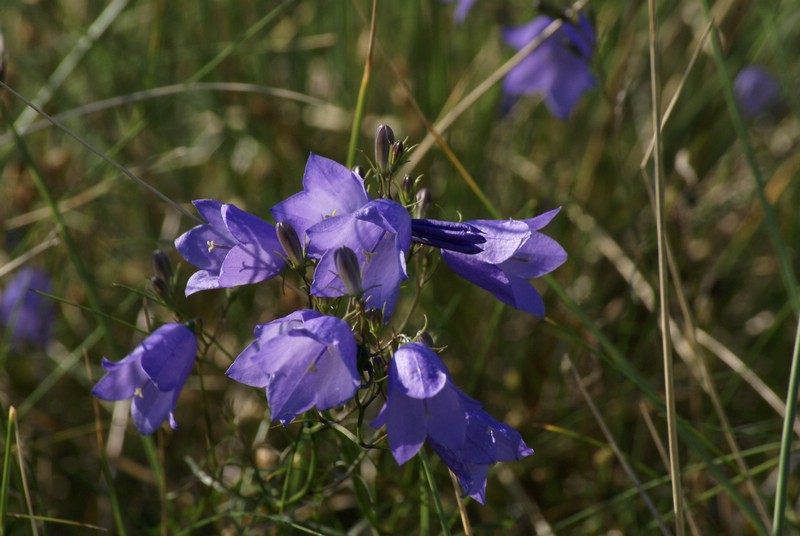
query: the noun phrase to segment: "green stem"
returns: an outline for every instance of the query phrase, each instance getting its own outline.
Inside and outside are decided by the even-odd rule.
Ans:
[[[773,521],[773,535],[778,536],[783,534],[790,467],[790,461],[793,433],[793,424],[796,413],[796,402],[798,394],[798,386],[800,386],[800,318],[796,331],[787,398],[786,414],[784,419],[779,460],[779,465]]]
[[[5,535],[8,494],[10,471],[11,467],[10,462],[11,455],[13,430],[16,423],[16,410],[12,405],[8,412],[8,420],[6,426],[6,433],[3,463],[2,482],[0,482],[0,536]]]
[[[348,168],[352,168],[355,164],[355,160],[360,129],[362,124],[366,101],[366,96],[370,80],[373,48],[375,40],[376,28],[377,0],[373,0],[368,49],[363,74],[356,105],[351,132],[346,163]]]

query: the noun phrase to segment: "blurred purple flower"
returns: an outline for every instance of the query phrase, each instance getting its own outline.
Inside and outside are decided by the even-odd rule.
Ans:
[[[442,258],[450,269],[460,276],[492,293],[501,301],[518,309],[540,317],[544,316],[544,305],[540,295],[528,280],[548,273],[564,263],[568,255],[557,242],[538,231],[550,222],[560,209],[555,209],[534,218],[523,220],[477,220],[466,222],[479,230],[487,241],[481,245],[483,251],[473,254],[467,254],[441,249]]]
[[[202,290],[232,287],[260,282],[278,275],[285,266],[285,254],[277,238],[275,228],[270,224],[232,205],[212,200],[195,200],[194,204],[201,215],[208,223],[194,227],[176,239],[175,246],[181,255],[200,270],[191,276],[186,285],[186,296]]]
[[[519,63],[508,73],[503,83],[503,89],[506,94],[514,96],[534,94],[543,95],[545,104],[552,114],[561,119],[566,119],[584,92],[595,85],[596,81],[590,70],[590,62],[596,43],[594,28],[585,16],[580,14],[577,24],[565,20],[559,29]],[[505,41],[519,51],[539,36],[555,19],[541,15],[526,25],[505,30],[503,34]]]
[[[360,177],[339,163],[312,153],[307,162],[303,178],[303,191],[295,194],[274,206],[271,211],[276,221],[289,223],[293,227],[301,241],[305,239],[306,231],[315,224],[327,218],[355,212],[370,200]]]
[[[4,330],[0,334],[0,341],[7,335],[12,348],[18,349],[25,343],[41,346],[45,346],[52,337],[55,314],[54,302],[50,299],[35,292],[39,291],[47,293],[52,293],[50,278],[46,273],[36,267],[27,267],[20,270],[16,277],[10,281],[0,296],[0,324]]]
[[[389,320],[396,304],[400,283],[407,278],[405,256],[411,245],[411,219],[404,207],[390,200],[378,199],[367,203],[354,212],[327,218],[308,229],[307,233],[309,241],[308,253],[310,257],[320,259],[315,271],[311,292],[315,296],[334,297],[348,295],[347,287],[343,284],[335,263],[335,253],[338,248],[345,247],[355,252],[361,272],[362,298],[368,308],[382,311],[385,321]]]
[[[780,85],[773,73],[763,66],[751,65],[742,69],[737,75],[733,83],[735,97],[745,116],[751,119],[761,115],[770,115],[779,107],[781,99],[781,90]]]
[[[125,358],[115,363],[103,358],[102,366],[108,373],[92,388],[92,393],[95,397],[109,401],[118,401],[133,398],[131,411],[134,422],[141,433],[147,435],[151,434],[168,418],[173,430],[178,427],[173,414],[180,392],[190,373],[195,360],[197,349],[196,337],[192,330],[180,323],[168,323],[155,330]]]
[[[360,384],[360,378],[357,368],[357,346],[350,327],[345,321],[310,310],[300,310],[287,316],[255,328],[256,340],[243,350],[225,374],[243,384],[265,389],[272,420],[277,420],[286,425],[298,415],[315,406],[319,410],[325,410],[343,404],[354,396]]]
[[[457,23],[463,23],[469,11],[474,4],[475,0],[458,0],[454,15],[454,18]],[[452,3],[454,0],[442,0],[443,2],[448,3]]]
[[[456,387],[445,367],[435,352],[423,344],[409,343],[398,348],[389,364],[387,401],[371,424],[375,428],[386,426],[389,447],[395,460],[402,465],[416,454],[427,438],[434,449],[457,476],[465,492],[484,504],[487,467],[498,461],[507,461],[519,459],[532,453],[515,430],[491,417],[481,409],[481,404],[466,395]]]

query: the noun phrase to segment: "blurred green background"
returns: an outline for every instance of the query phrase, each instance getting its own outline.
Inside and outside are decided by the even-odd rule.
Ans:
[[[476,534],[654,534],[657,526],[581,395],[564,356],[572,359],[600,415],[669,526],[673,501],[661,449],[667,440],[664,413],[646,394],[663,395],[660,331],[646,288],[657,289],[655,217],[641,161],[652,137],[646,4],[638,2],[593,0],[587,6],[599,35],[593,68],[599,83],[564,122],[554,119],[536,97],[522,98],[508,111],[499,86],[493,86],[445,131],[445,139],[501,216],[520,218],[563,207],[545,232],[565,247],[570,259],[546,281],[535,281],[548,307],[545,321],[497,304],[494,297],[440,268],[425,288],[407,332],[428,326],[457,382],[495,417],[518,428],[536,455],[490,469],[486,507],[470,502],[467,509]],[[76,134],[183,206],[203,197],[229,202],[271,221],[267,209],[298,190],[309,151],[344,163],[367,50],[371,1],[67,1],[27,0],[5,5],[0,16],[5,38],[6,84],[39,104]],[[677,409],[687,434],[679,445],[691,532],[698,534],[757,534],[757,501],[771,513],[782,417],[768,401],[771,392],[784,399],[794,334],[794,316],[731,110],[723,97],[724,81],[705,33],[709,20],[698,0],[659,3],[659,39],[665,105],[678,96],[664,131],[667,231],[679,280],[671,282],[672,317],[684,346],[675,352]],[[252,337],[253,326],[294,310],[299,299],[275,281],[231,293],[210,291],[180,301],[228,351],[212,351],[203,362],[204,390],[193,374],[176,409],[181,429],[143,442],[133,426],[109,434],[113,406],[104,404],[99,414],[106,438],[122,519],[130,532],[268,534],[300,530],[257,516],[277,514],[241,476],[243,466],[267,470],[298,433],[298,425],[264,431],[264,394],[232,383],[221,372]],[[171,246],[174,238],[195,224],[177,212],[3,91],[7,111],[0,135],[0,267],[20,257],[51,272],[56,296],[88,307],[87,285],[97,293],[102,313],[144,328],[143,298],[126,287],[147,290],[151,252],[161,247],[181,270],[181,282],[192,272]],[[2,414],[16,406],[33,508],[39,515],[112,528],[112,509],[102,471],[86,360],[96,381],[102,355],[118,361],[140,340],[132,328],[60,302],[55,341],[45,349],[3,353],[0,383]],[[433,0],[378,2],[376,45],[361,138],[361,165],[372,155],[372,135],[379,122],[391,125],[398,137],[420,144],[427,134],[423,117],[434,124],[514,53],[501,39],[502,27],[523,24],[538,14],[529,1],[478,2],[462,26],[453,23],[453,6]],[[780,117],[746,125],[791,264],[797,264],[800,86],[800,12],[792,2],[714,2],[728,77],[750,63],[764,64],[779,76],[786,100]],[[332,431],[317,436],[319,488],[282,514],[315,531],[416,534],[424,524],[418,465],[399,468],[384,451],[337,480],[330,473],[350,448]],[[408,170],[433,192],[432,217],[474,219],[492,216],[437,146],[412,154]],[[27,147],[61,213],[91,280],[81,278],[45,204],[7,124],[15,121]],[[453,533],[462,531],[447,470],[431,456]],[[727,427],[753,474],[748,489],[723,432]],[[8,512],[25,512],[18,473],[13,470]],[[722,423],[701,380],[705,366],[728,421]],[[360,484],[369,490],[377,522],[364,515],[356,499]],[[92,528],[45,523],[39,529],[52,534],[93,532]],[[796,530],[797,479],[789,485],[790,530]],[[10,533],[28,533],[28,521],[10,518]],[[169,313],[150,303],[150,318],[168,320]],[[294,454],[302,467],[305,446]]]

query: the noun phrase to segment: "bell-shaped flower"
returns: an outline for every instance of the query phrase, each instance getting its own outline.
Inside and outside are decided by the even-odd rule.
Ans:
[[[175,247],[188,262],[201,269],[191,276],[186,285],[186,296],[202,290],[232,287],[260,282],[278,275],[286,265],[286,255],[278,240],[275,229],[272,225],[232,205],[212,200],[198,200],[193,203],[207,223],[196,226],[176,239]]]
[[[544,316],[544,305],[541,297],[529,280],[550,272],[566,261],[567,254],[557,242],[538,231],[550,222],[560,209],[555,209],[531,219],[521,220],[478,220],[466,222],[479,230],[487,241],[481,245],[482,251],[474,254],[467,254],[442,248],[441,255],[448,267],[460,276],[492,293],[501,301],[518,309],[540,317]]]
[[[303,178],[303,191],[295,194],[274,206],[270,211],[277,222],[289,222],[300,238],[304,240],[306,232],[313,225],[329,217],[355,212],[370,200],[361,178],[350,170],[334,161],[311,153],[308,159]]]
[[[465,493],[484,504],[487,468],[496,462],[517,460],[533,453],[523,442],[519,433],[509,426],[494,419],[481,409],[481,404],[468,396],[455,386],[446,369],[436,353],[424,344],[411,343],[398,348],[389,364],[387,401],[371,424],[375,428],[386,426],[389,448],[398,464],[403,464],[416,454],[427,439],[445,463],[456,475]]]
[[[503,82],[503,90],[507,95],[516,96],[534,94],[543,95],[545,103],[550,112],[560,119],[566,119],[584,92],[594,86],[596,81],[590,70],[590,60],[593,55],[596,42],[595,32],[589,20],[582,13],[575,24],[566,19],[560,28],[514,67],[507,75]],[[538,37],[555,19],[542,16],[523,26],[504,30],[503,37],[508,44],[518,50],[522,49]]]
[[[119,362],[112,362],[103,357],[102,366],[108,373],[92,388],[92,393],[95,397],[109,401],[117,401],[133,398],[131,412],[134,421],[141,434],[151,435],[168,417],[172,429],[178,428],[173,414],[180,392],[192,369],[197,351],[197,343],[195,335],[191,329],[180,323],[170,323],[162,326],[153,332],[127,356]]]
[[[327,218],[308,229],[307,233],[309,241],[308,252],[310,257],[319,259],[311,289],[313,295],[324,297],[336,297],[350,294],[348,287],[343,282],[336,263],[336,251],[343,246],[355,253],[361,272],[362,298],[368,308],[382,311],[385,321],[389,320],[396,304],[400,283],[407,278],[405,256],[411,245],[411,220],[406,209],[397,203],[383,198],[369,202],[354,212]]]
[[[435,352],[422,343],[411,343],[400,346],[389,363],[387,401],[371,424],[374,429],[386,425],[389,447],[396,461],[402,465],[417,453],[427,438],[454,451],[460,451],[464,446],[467,431],[466,410],[463,404],[462,395],[453,382],[443,363]]]
[[[278,420],[285,426],[298,415],[316,406],[317,410],[326,410],[343,404],[354,396],[360,384],[360,378],[357,368],[357,346],[350,327],[345,321],[310,310],[300,310],[287,316],[255,328],[256,340],[243,350],[225,374],[241,383],[254,387],[265,388],[272,420]]]
[[[44,271],[33,267],[27,267],[20,270],[5,288],[0,296],[0,341],[7,339],[11,348],[19,349],[26,343],[38,346],[45,346],[52,337],[55,311],[54,303],[51,299],[34,292],[39,291],[47,293],[52,293],[50,278]]]
[[[526,445],[518,432],[508,425],[498,421],[482,410],[480,403],[462,394],[462,402],[466,410],[467,431],[464,446],[457,451],[432,439],[430,443],[434,450],[456,476],[465,494],[470,496],[482,504],[485,504],[485,492],[488,468],[492,464],[503,461],[515,461],[532,454],[533,450]]]

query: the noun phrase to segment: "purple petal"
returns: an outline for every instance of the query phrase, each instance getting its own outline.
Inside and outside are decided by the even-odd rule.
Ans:
[[[527,279],[532,279],[551,272],[566,261],[567,255],[563,248],[553,239],[540,233],[533,233],[530,239],[523,244],[511,258],[497,266],[507,274]]]
[[[102,365],[107,372],[93,388],[91,392],[93,396],[103,400],[111,401],[126,400],[132,397],[137,389],[141,389],[148,380],[147,376],[141,365],[141,347],[137,349],[120,361],[115,363],[103,358]]]
[[[527,224],[518,220],[475,220],[468,223],[479,229],[483,233],[485,241],[481,246],[482,252],[469,256],[478,261],[493,264],[498,264],[510,258],[530,237],[531,233]]]
[[[309,157],[305,170],[303,180],[304,191],[290,197],[272,208],[271,212],[276,220],[290,223],[301,239],[310,227],[328,217],[352,213],[369,201],[363,182],[357,175],[338,163],[312,153]]]
[[[188,376],[194,363],[197,350],[197,342],[194,333],[181,323],[170,323],[162,326],[148,336],[140,345],[142,354],[141,361],[141,367],[160,391],[169,391],[182,387]]]
[[[449,374],[437,354],[425,345],[418,343],[410,343],[400,347],[395,353],[389,366],[389,385],[410,398],[420,399],[431,398],[439,393],[444,388],[449,378]]]
[[[147,382],[144,387],[141,396],[138,395],[134,397],[131,411],[134,422],[139,430],[142,434],[149,435],[156,431],[161,424],[170,417],[171,412],[173,411],[177,400],[177,392],[171,391],[161,391],[151,382]]]
[[[193,273],[186,285],[185,294],[187,297],[199,291],[216,289],[221,288],[219,282],[218,274],[203,270]]]
[[[452,449],[458,449],[463,447],[467,430],[467,423],[464,409],[460,401],[459,393],[451,384],[443,389],[435,396],[425,401],[428,416],[426,424],[428,435],[432,440]]]
[[[392,405],[387,409],[386,426],[390,450],[398,464],[402,465],[418,452],[426,438],[426,429],[419,424],[424,423],[424,401],[402,396],[394,400]]]

